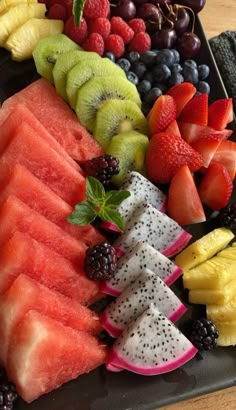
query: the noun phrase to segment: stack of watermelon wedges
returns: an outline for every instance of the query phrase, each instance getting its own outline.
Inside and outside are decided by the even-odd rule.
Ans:
[[[0,112],[1,139],[0,146],[0,233],[0,271],[0,360],[21,397],[28,402],[72,379],[95,368],[106,361],[106,349],[99,341],[96,335],[101,329],[99,316],[86,307],[101,297],[99,286],[96,281],[91,281],[84,275],[83,266],[86,248],[90,245],[99,243],[105,239],[91,224],[85,227],[73,226],[66,221],[66,217],[72,212],[74,205],[85,198],[85,179],[79,163],[102,153],[101,149],[90,135],[79,123],[75,116],[47,81],[40,79],[4,102]]]

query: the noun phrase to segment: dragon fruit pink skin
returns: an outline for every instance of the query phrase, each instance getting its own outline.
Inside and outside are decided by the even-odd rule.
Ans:
[[[170,320],[173,322],[177,320],[185,313],[187,309],[185,306],[165,283],[154,273],[148,269],[144,269],[134,283],[125,288],[121,295],[109,305],[101,315],[101,323],[105,330],[113,337],[118,337],[129,323],[147,309],[152,301],[158,309]]]
[[[169,372],[183,365],[190,360],[196,355],[197,350],[187,338],[151,303],[149,308],[140,316],[129,324],[110,349],[107,360],[106,366],[109,371],[117,371],[125,369],[138,374],[150,376]]]

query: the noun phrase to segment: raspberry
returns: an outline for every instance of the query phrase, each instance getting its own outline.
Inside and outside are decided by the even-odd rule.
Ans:
[[[87,24],[84,18],[81,19],[80,26],[78,27],[75,25],[74,20],[74,16],[71,16],[66,22],[64,28],[64,33],[72,40],[79,45],[80,45],[84,42],[87,37]]]
[[[49,9],[49,10],[47,14],[47,18],[51,19],[55,19],[62,20],[65,22],[67,19],[67,10],[65,6],[63,4],[55,3]]]
[[[84,165],[84,170],[86,175],[88,176],[92,176],[100,180],[100,181],[104,186],[108,186],[110,184],[112,176],[118,174],[119,172],[119,160],[114,157],[110,155],[107,154],[102,156],[96,157],[90,160],[87,160]]]
[[[136,51],[141,55],[147,51],[149,51],[151,48],[151,40],[149,34],[145,32],[140,32],[136,34],[135,34],[134,38],[131,41],[129,45],[129,51]]]
[[[145,32],[146,30],[146,26],[144,20],[139,18],[134,18],[136,19],[131,19],[128,23],[128,24],[132,29],[135,32],[133,33]]]
[[[94,33],[98,33],[105,39],[110,34],[111,26],[110,22],[107,18],[101,17],[99,17],[96,19],[88,21],[88,32],[89,34]]]
[[[109,51],[113,53],[116,58],[118,58],[122,56],[124,54],[125,50],[125,45],[123,39],[123,38],[116,34],[110,34],[105,40],[105,51]]]
[[[123,38],[125,44],[131,43],[130,42],[134,36],[134,33],[130,26],[120,17],[112,17],[111,22],[111,32],[112,34],[116,34]]]
[[[92,33],[83,44],[82,47],[87,51],[91,51],[95,52],[101,56],[103,55],[104,51],[104,41],[101,35],[97,33]]]
[[[105,18],[109,15],[110,11],[110,5],[109,0],[86,0],[86,1],[83,12],[83,16],[87,19],[95,19],[99,17],[105,17]]]
[[[85,262],[85,266],[84,266],[86,274],[90,279],[97,280],[107,280],[113,277],[116,271],[117,265],[117,258],[115,249],[107,242],[105,242],[89,247],[86,251]]]

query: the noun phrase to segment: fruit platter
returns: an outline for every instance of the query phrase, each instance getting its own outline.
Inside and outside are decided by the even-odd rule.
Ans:
[[[0,0],[0,182],[0,249],[0,410],[58,410],[62,409],[77,410],[152,410],[234,385],[236,378],[235,266],[236,262],[235,224],[236,127],[232,100],[228,97],[198,15],[205,4],[204,0],[157,1],[127,0]]]

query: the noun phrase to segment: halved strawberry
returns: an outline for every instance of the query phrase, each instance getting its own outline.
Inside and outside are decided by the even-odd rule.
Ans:
[[[227,205],[229,201],[233,188],[233,184],[230,177],[228,172],[225,166],[219,163],[215,163],[210,165],[199,186],[198,192],[202,202],[213,210],[219,210]]]
[[[236,143],[232,141],[228,140],[226,140],[221,142],[219,146],[212,159],[211,163],[220,163],[224,165],[226,167],[230,177],[232,181],[234,180],[236,173]]]
[[[176,120],[173,120],[168,126],[165,130],[165,132],[170,133],[168,134],[176,135],[180,137],[181,137],[181,135],[178,124]]]
[[[222,135],[220,132],[219,134],[215,133],[211,135],[206,135],[193,142],[191,145],[193,149],[194,149],[201,154],[203,161],[203,167],[207,168],[211,162],[212,159],[214,155],[222,140]]]
[[[199,125],[203,126],[207,125],[208,121],[208,94],[204,93],[201,94],[197,95],[196,95],[191,99],[183,109],[179,117],[179,120],[182,121]]]
[[[174,99],[176,104],[177,112],[177,118],[185,106],[192,98],[195,94],[196,93],[196,89],[192,83],[187,82],[183,82],[172,87],[167,91],[167,94],[172,96]]]
[[[150,141],[146,157],[146,165],[147,175],[152,182],[166,184],[164,183],[169,183],[179,169],[181,165],[188,165],[192,173],[193,172],[199,170],[202,165],[202,156],[197,152],[179,136],[175,136],[164,132],[162,133],[158,133],[153,136]]]
[[[219,99],[215,101],[209,106],[208,115],[208,125],[213,128],[217,130],[223,130],[227,125],[229,123],[234,120],[233,119],[233,107],[232,98],[227,98],[223,99]]]
[[[172,179],[169,189],[168,196],[167,211],[170,217],[177,221],[181,225],[186,225],[190,224],[199,223],[205,221],[206,219],[204,211],[196,186],[192,175],[187,165],[182,165]]]
[[[223,129],[225,130],[219,131],[217,131],[210,127],[206,126],[202,126],[195,124],[179,121],[178,122],[178,123],[181,135],[183,139],[191,145],[193,142],[206,135],[211,135],[215,133],[219,133],[220,132],[222,135],[222,140],[228,138],[232,135],[233,131],[228,129]]]
[[[151,110],[148,115],[147,120],[148,118],[149,131],[151,136],[159,132],[164,131],[169,124],[174,120],[176,119],[176,105],[174,100],[173,97],[166,95],[161,95],[155,102]]]

